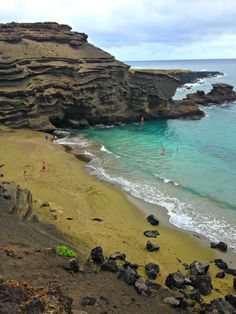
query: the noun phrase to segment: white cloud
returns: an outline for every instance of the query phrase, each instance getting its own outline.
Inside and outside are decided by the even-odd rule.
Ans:
[[[236,25],[235,21],[236,11],[235,0],[196,0],[98,0],[43,0],[39,1],[27,0],[0,0],[0,18],[1,22],[17,21],[21,22],[48,21],[55,21],[68,24],[76,31],[86,32],[89,36],[89,40],[103,48],[110,51],[119,58],[124,59],[140,56],[151,59],[184,58],[192,54],[195,58],[198,52],[200,57],[209,57],[221,54],[221,58],[227,55],[235,56],[235,47]],[[213,46],[218,47],[218,51],[214,51]]]

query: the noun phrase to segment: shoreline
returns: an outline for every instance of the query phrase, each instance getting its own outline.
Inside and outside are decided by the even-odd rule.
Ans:
[[[15,181],[22,186],[27,188],[32,192],[34,200],[34,208],[41,221],[53,224],[77,246],[81,260],[86,261],[92,248],[98,245],[102,247],[106,256],[116,251],[126,254],[128,260],[139,265],[140,273],[144,275],[144,265],[151,262],[159,263],[161,270],[156,282],[163,284],[167,275],[179,269],[184,272],[183,262],[189,263],[195,260],[208,263],[221,255],[225,261],[228,253],[222,255],[217,251],[204,244],[202,240],[191,236],[187,232],[167,223],[164,214],[160,215],[160,224],[157,228],[161,235],[151,241],[160,245],[160,251],[151,253],[146,250],[146,243],[148,239],[143,235],[144,231],[154,229],[146,220],[144,213],[137,204],[133,204],[124,192],[110,184],[99,180],[84,170],[84,163],[80,161],[72,154],[68,154],[61,145],[56,145],[50,141],[45,141],[43,133],[26,130],[16,130],[0,134],[0,153],[4,157],[2,161],[6,164],[5,169],[6,176],[4,180]],[[214,288],[219,289],[220,292],[213,291],[205,300],[210,300],[218,296],[222,296],[229,292],[233,292],[231,275],[226,275],[225,279],[215,279],[215,273],[221,271],[211,262],[210,269]],[[45,209],[41,205],[45,201],[49,202],[57,216],[56,220],[49,210]],[[47,167],[45,177],[40,173],[41,160],[46,160]],[[27,180],[23,178],[24,168],[30,173]],[[100,222],[93,220],[95,218],[101,218]],[[234,263],[229,266],[234,268]]]

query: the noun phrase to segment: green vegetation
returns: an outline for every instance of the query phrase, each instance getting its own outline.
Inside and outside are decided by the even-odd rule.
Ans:
[[[57,246],[56,249],[57,254],[61,256],[72,257],[77,257],[77,254],[72,250],[67,247],[68,246],[63,245],[61,246]]]
[[[193,72],[189,70],[173,69],[145,69],[133,68],[129,68],[129,72],[133,72],[132,73],[137,71],[140,72],[145,72],[157,74],[171,74],[180,73],[184,73]]]

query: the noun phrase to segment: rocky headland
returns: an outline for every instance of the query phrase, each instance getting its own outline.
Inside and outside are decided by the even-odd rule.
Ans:
[[[79,128],[99,124],[113,124],[125,122],[139,121],[142,116],[145,120],[160,118],[199,117],[203,115],[197,104],[176,103],[172,99],[177,87],[185,82],[194,80],[198,77],[218,74],[211,72],[180,72],[172,74],[162,73],[156,73],[148,71],[129,71],[129,66],[117,60],[110,54],[88,43],[86,34],[72,31],[68,25],[46,22],[48,23],[16,23],[0,24],[0,122],[8,126],[18,128],[26,127],[38,130],[52,130],[58,127],[66,127]]]

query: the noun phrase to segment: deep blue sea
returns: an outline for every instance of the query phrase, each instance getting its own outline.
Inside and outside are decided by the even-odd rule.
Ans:
[[[96,158],[87,166],[90,172],[102,179],[117,185],[132,195],[151,203],[165,207],[170,217],[170,222],[182,228],[200,233],[212,240],[223,240],[236,249],[236,102],[219,107],[204,107],[206,117],[199,120],[175,120],[171,119],[146,122],[141,126],[139,123],[104,129],[93,129],[85,130],[87,144],[82,140],[89,152],[90,141],[98,142],[101,148],[96,154]],[[236,87],[236,59],[226,60],[196,60],[174,61],[151,61],[125,62],[133,67],[142,68],[203,70],[215,70],[223,72],[224,76],[217,77],[203,80],[193,85],[190,90],[183,87],[176,92],[175,99],[182,99],[185,94],[198,90],[210,91],[212,83],[221,82],[232,84]],[[163,145],[165,149],[165,156],[161,154]]]

